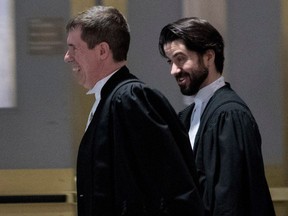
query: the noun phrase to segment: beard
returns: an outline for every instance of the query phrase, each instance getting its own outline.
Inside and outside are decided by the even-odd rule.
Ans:
[[[192,72],[183,71],[179,73],[176,77],[176,80],[180,79],[182,77],[187,77],[185,78],[190,80],[189,81],[187,84],[183,85],[180,85],[179,83],[180,90],[182,94],[188,96],[195,95],[200,89],[203,83],[206,79],[208,76],[209,72],[207,67],[201,66],[201,67],[195,70],[190,71]]]

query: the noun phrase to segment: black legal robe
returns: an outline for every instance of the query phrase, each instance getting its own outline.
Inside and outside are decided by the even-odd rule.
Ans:
[[[197,181],[195,164],[188,137],[174,110],[162,94],[149,88],[141,82],[129,82],[118,88],[120,83],[130,79],[136,79],[124,66],[110,78],[104,86],[101,92],[101,99],[93,118],[83,137],[79,149],[77,163],[77,182],[78,216],[108,216],[129,215],[138,216],[169,215],[194,216],[203,215],[203,207],[202,200],[196,187]],[[113,91],[117,87],[117,92]]]
[[[261,138],[257,124],[248,107],[232,89],[228,83],[218,90],[209,101],[201,117],[199,129],[196,136],[193,150],[196,162],[197,170],[200,180],[200,189],[206,210],[213,216],[274,216],[275,214],[270,194],[265,175],[261,147]],[[193,106],[191,105],[179,113],[179,117],[186,127],[188,132],[190,125],[190,120]]]

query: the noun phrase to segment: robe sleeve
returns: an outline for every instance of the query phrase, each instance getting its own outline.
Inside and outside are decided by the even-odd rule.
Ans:
[[[264,172],[263,160],[261,150],[261,139],[257,125],[254,119],[249,111],[242,107],[238,107],[231,109],[228,105],[223,107],[223,111],[216,113],[210,122],[203,136],[203,142],[206,145],[203,157],[206,176],[206,186],[204,194],[204,202],[209,203],[214,215],[232,216],[255,215],[274,215],[274,212],[269,191]]]
[[[112,108],[113,118],[113,124],[114,150],[116,167],[115,174],[117,185],[115,186],[118,199],[124,202],[128,212],[129,204],[133,212],[133,206],[141,205],[138,209],[142,208],[153,215],[157,212],[161,212],[164,215],[198,215],[203,215],[202,201],[196,188],[190,172],[181,154],[179,145],[189,145],[189,138],[181,127],[176,114],[166,99],[158,92],[145,87],[140,84],[132,84],[121,88],[113,102]]]

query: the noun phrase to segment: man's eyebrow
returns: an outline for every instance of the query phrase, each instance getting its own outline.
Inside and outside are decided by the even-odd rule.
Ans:
[[[172,55],[172,58],[174,58],[180,55],[182,55],[184,54],[180,51],[175,53]]]

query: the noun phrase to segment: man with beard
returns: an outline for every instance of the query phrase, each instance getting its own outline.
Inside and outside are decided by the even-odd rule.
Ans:
[[[171,73],[176,79],[182,94],[191,96],[195,102],[178,114],[187,129],[195,158],[200,182],[200,188],[206,210],[209,215],[218,216],[271,216],[275,215],[274,209],[265,175],[261,147],[261,138],[257,124],[250,110],[240,97],[231,89],[230,84],[226,83],[222,75],[224,62],[224,44],[222,36],[214,27],[205,20],[194,17],[190,18],[184,18],[165,26],[160,33],[159,48],[161,55],[168,59],[168,62],[171,66]]]

